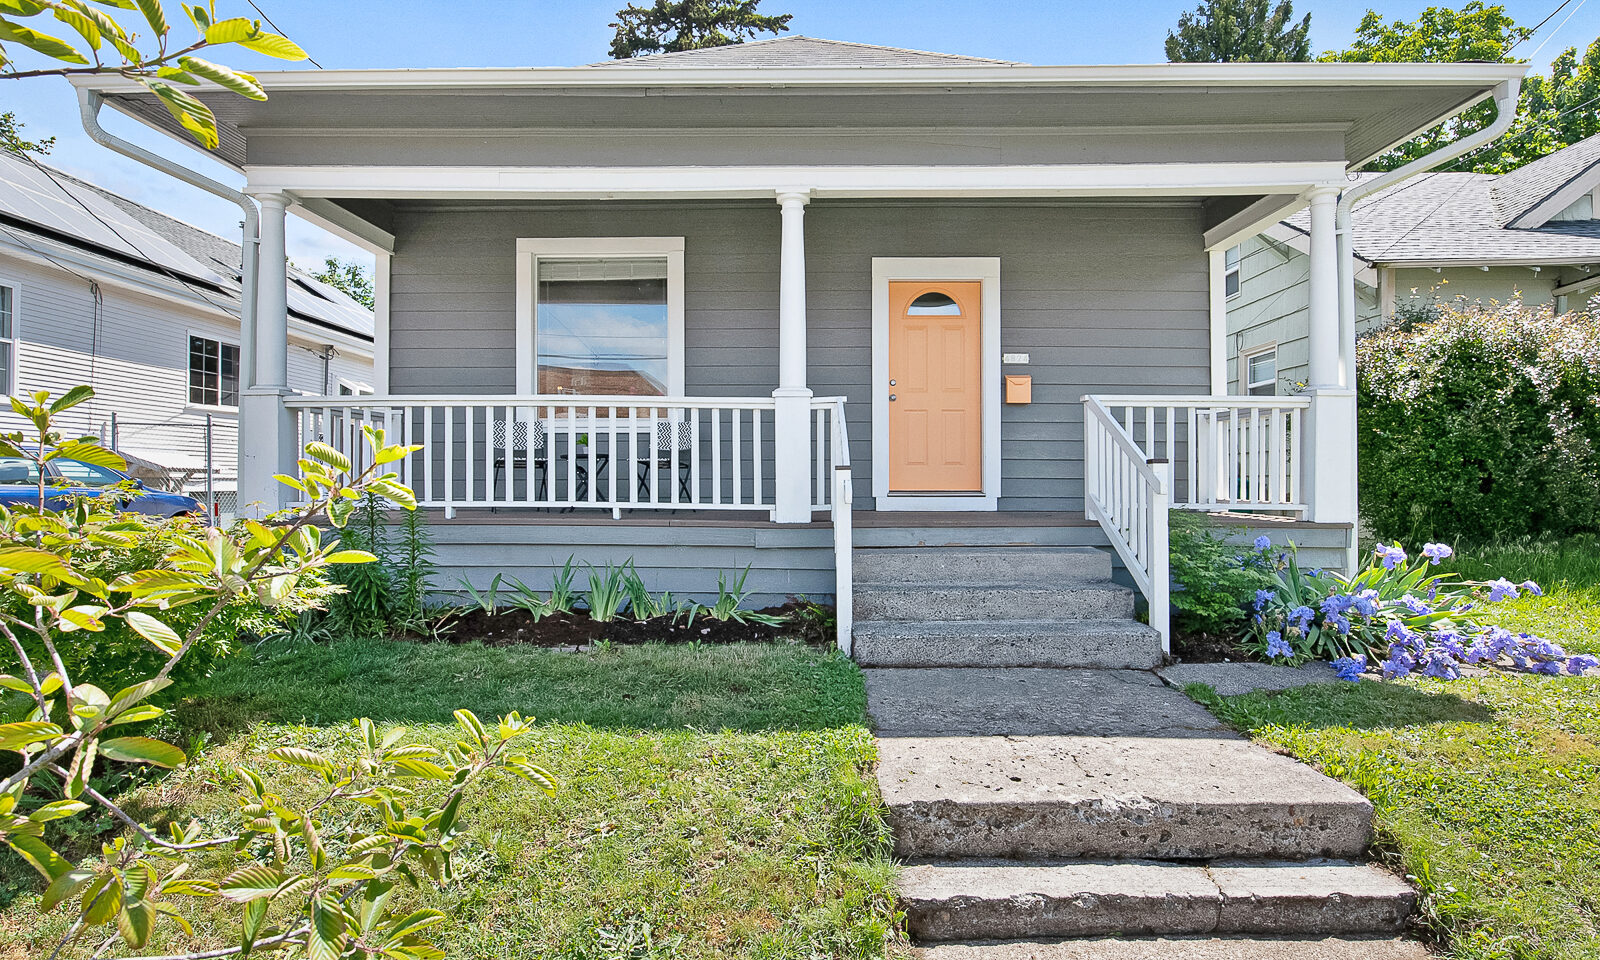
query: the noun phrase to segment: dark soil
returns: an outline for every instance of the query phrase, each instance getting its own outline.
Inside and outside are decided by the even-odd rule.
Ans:
[[[1175,633],[1172,639],[1171,657],[1177,662],[1201,663],[1238,662],[1250,660],[1249,656],[1229,638],[1203,633]]]
[[[774,626],[697,616],[691,624],[671,622],[667,617],[639,622],[625,613],[608,622],[596,622],[584,611],[546,616],[537,620],[526,610],[512,608],[490,613],[478,608],[451,612],[439,623],[441,639],[450,643],[480,642],[490,646],[528,645],[569,649],[604,641],[616,644],[673,643],[710,643],[772,642],[782,639],[797,639],[812,643],[832,643],[832,638],[818,625],[813,625],[814,616],[803,616],[800,612],[817,610],[814,604],[793,601],[757,612],[785,618],[784,624]]]

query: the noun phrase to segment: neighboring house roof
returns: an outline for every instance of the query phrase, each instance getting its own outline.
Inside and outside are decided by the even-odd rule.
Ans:
[[[1496,178],[1492,191],[1502,225],[1529,227],[1541,226],[1555,213],[1571,202],[1564,202],[1536,220],[1538,210],[1563,193],[1586,193],[1600,183],[1600,136],[1592,136]]]
[[[713,67],[860,66],[864,67],[943,66],[970,64],[1019,64],[1013,61],[957,55],[878,45],[848,42],[795,35],[694,50],[650,55],[623,60],[607,60],[587,65],[594,67],[634,66],[687,67]]]
[[[206,291],[206,299],[236,314],[241,285],[240,246],[53,168],[0,150],[0,228],[68,244],[94,256],[105,257],[150,273],[153,278],[172,278]],[[374,340],[373,312],[344,293],[291,266],[289,273],[289,304],[291,316],[310,324],[338,330],[366,341]]]
[[[1550,170],[1575,168],[1568,157],[1500,189],[1515,174],[1429,173],[1399,183],[1358,202],[1352,214],[1352,251],[1371,263],[1571,263],[1600,262],[1600,221],[1554,221],[1531,228],[1507,226],[1502,213],[1506,197],[1519,196],[1518,202],[1539,203],[1552,194],[1549,189],[1532,187],[1535,182],[1548,186],[1556,181]],[[1536,165],[1574,150],[1576,159],[1593,154],[1600,160],[1599,136],[1557,152]],[[1303,210],[1284,222],[1301,233],[1309,233],[1309,211]],[[1600,170],[1591,163],[1584,166],[1595,179],[1600,183]],[[1379,174],[1361,174],[1359,179],[1368,180]],[[1562,183],[1573,182],[1570,174]]]

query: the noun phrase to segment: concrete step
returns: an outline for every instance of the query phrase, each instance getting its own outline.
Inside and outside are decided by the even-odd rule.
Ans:
[[[1416,893],[1396,876],[1375,866],[1338,861],[1186,864],[1153,861],[1001,863],[982,861],[910,866],[901,873],[899,891],[911,935],[923,941],[958,941],[1114,935],[1281,934],[1298,935],[1399,934],[1416,906]]]
[[[904,622],[863,620],[853,628],[853,653],[861,666],[899,667],[1081,667],[1111,669],[1150,669],[1162,663],[1160,635],[1148,626],[1129,619],[1036,621],[1018,620]]]
[[[1018,941],[974,944],[962,943],[939,944],[911,951],[921,960],[1428,960],[1433,955],[1420,943],[1390,938],[1356,938],[1338,937],[1318,938],[1197,937],[1191,938],[1101,938],[1038,942]]]
[[[1107,699],[1111,725],[1125,732],[1112,736],[880,736],[877,777],[901,858],[1062,858],[1085,859],[1362,858],[1371,840],[1371,806],[1360,794],[1305,765],[1224,733],[1189,728],[1168,739],[1156,731],[1167,724],[1188,722],[1179,713],[1164,721],[1161,701],[1152,699],[1145,714],[1124,717],[1119,702]],[[942,671],[869,671],[869,706],[872,710],[874,674]]]
[[[901,621],[906,622],[1008,620],[1100,620],[1131,619],[1134,614],[1133,590],[1107,580],[1064,583],[1052,586],[1014,587],[975,587],[948,585],[857,584],[854,593],[854,616],[857,621]]]
[[[852,554],[856,584],[891,584],[975,586],[1027,586],[1042,583],[1058,583],[1084,580],[1101,581],[1111,579],[1111,557],[1108,552],[1089,547],[944,547],[940,548],[894,548],[858,549]]]

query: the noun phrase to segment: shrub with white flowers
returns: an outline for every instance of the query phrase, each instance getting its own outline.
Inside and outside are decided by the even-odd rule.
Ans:
[[[1543,595],[1534,581],[1515,584],[1504,578],[1492,581],[1464,581],[1432,569],[1454,553],[1448,545],[1428,542],[1413,560],[1399,543],[1378,545],[1367,568],[1349,579],[1334,572],[1301,568],[1291,553],[1269,557],[1270,545],[1257,544],[1258,556],[1275,572],[1276,587],[1257,591],[1248,651],[1266,660],[1298,663],[1313,659],[1331,660],[1342,679],[1355,680],[1370,670],[1381,672],[1385,678],[1402,678],[1414,674],[1443,679],[1459,678],[1463,664],[1494,666],[1533,673],[1581,675],[1600,666],[1600,660],[1587,654],[1570,654],[1549,639],[1476,623],[1470,612],[1482,604],[1514,599],[1524,593]]]

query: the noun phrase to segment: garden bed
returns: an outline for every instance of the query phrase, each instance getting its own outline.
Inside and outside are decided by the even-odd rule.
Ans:
[[[524,608],[503,608],[492,611],[481,608],[460,608],[446,613],[435,623],[436,636],[450,643],[480,642],[493,647],[524,645],[564,649],[585,648],[601,641],[619,645],[696,643],[717,644],[742,643],[769,643],[786,637],[824,646],[833,640],[821,630],[809,628],[809,611],[822,609],[805,602],[793,600],[782,605],[754,611],[761,616],[779,619],[782,623],[768,623],[729,618],[671,616],[640,620],[624,615],[604,622],[593,619],[585,610],[537,615]]]

